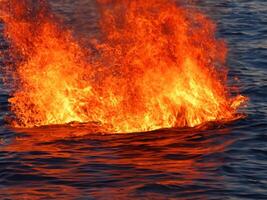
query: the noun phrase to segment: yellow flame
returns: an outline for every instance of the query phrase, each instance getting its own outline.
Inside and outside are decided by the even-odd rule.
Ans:
[[[80,45],[78,40],[74,39],[70,30],[61,28],[43,1],[33,19],[28,16],[30,6],[28,1],[12,0],[1,4],[1,9],[6,14],[1,16],[5,24],[5,36],[12,43],[10,53],[15,57],[19,57],[13,75],[16,81],[11,83],[16,87],[13,97],[9,99],[12,111],[16,117],[12,124],[17,127],[28,127],[75,122],[87,123],[96,122],[105,127],[107,131],[118,132],[133,132],[154,130],[159,128],[182,127],[193,127],[209,121],[231,121],[241,116],[236,114],[239,107],[246,99],[242,96],[230,97],[231,90],[226,83],[227,72],[225,65],[227,50],[225,43],[215,37],[215,24],[203,14],[195,10],[189,10],[181,6],[176,5],[172,0],[124,0],[118,1],[98,0],[101,16],[101,25],[102,37],[98,38],[94,48],[96,53],[91,49],[85,49]]]

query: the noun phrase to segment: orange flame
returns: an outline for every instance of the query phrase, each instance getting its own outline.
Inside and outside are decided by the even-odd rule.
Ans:
[[[15,89],[13,97],[9,99],[12,111],[16,117],[12,124],[17,127],[28,127],[75,122],[86,123],[95,122],[104,127],[105,130],[115,132],[134,132],[155,130],[160,128],[181,127],[193,127],[211,121],[230,121],[240,117],[237,110],[246,98],[242,96],[231,97],[231,88],[227,86],[227,71],[225,65],[227,50],[225,43],[215,37],[216,28],[213,22],[200,12],[180,5],[171,0],[98,0],[99,9],[101,14],[101,36],[95,39],[94,48],[85,48],[73,36],[71,30],[60,27],[57,19],[49,11],[47,4],[44,0],[33,6],[26,0],[12,0],[1,2],[2,18],[5,24],[5,35],[11,43],[11,53],[16,60],[15,68],[12,72]]]

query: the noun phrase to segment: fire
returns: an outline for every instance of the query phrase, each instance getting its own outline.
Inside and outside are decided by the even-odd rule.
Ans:
[[[133,132],[148,131],[162,128],[179,127],[193,127],[211,121],[231,121],[242,116],[236,112],[246,98],[240,95],[231,96],[231,87],[227,87],[227,69],[225,65],[227,50],[225,43],[215,37],[216,28],[213,22],[199,11],[187,8],[171,0],[98,0],[99,11],[101,15],[100,21],[101,33],[90,45],[82,44],[80,39],[75,38],[71,30],[60,26],[60,20],[49,11],[48,4],[43,0],[38,3],[27,0],[5,0],[0,3],[2,13],[0,17],[5,23],[5,36],[10,44],[9,54],[12,58],[14,65],[7,68],[12,78],[8,83],[14,88],[13,96],[9,99],[12,113],[16,116],[11,125],[18,127],[29,127],[76,122],[83,123],[96,123],[106,131],[117,132]]]

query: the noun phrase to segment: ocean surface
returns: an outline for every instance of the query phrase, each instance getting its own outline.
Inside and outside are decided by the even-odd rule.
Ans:
[[[117,135],[94,133],[89,133],[87,129],[82,127],[55,126],[23,130],[14,130],[5,125],[3,118],[8,112],[8,99],[9,91],[1,87],[0,96],[0,199],[139,199],[240,199],[267,199],[267,0],[194,0],[197,6],[215,20],[218,26],[218,35],[227,41],[229,48],[229,55],[228,64],[230,69],[229,78],[239,77],[240,92],[249,97],[248,105],[243,110],[248,116],[244,119],[228,124],[210,126],[209,130],[197,129],[178,129],[160,130],[147,133],[137,133]],[[95,22],[98,16],[95,10],[95,2],[88,0],[50,0],[52,10],[62,16],[66,24],[72,26],[80,34],[94,34],[97,26]],[[4,25],[0,25],[1,33]],[[3,49],[3,37],[1,43]]]

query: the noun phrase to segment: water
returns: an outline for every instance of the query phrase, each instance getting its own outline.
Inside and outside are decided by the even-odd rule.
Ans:
[[[229,55],[230,77],[238,76],[240,78],[241,92],[250,98],[249,106],[243,110],[249,115],[246,119],[219,126],[211,126],[208,130],[200,129],[161,130],[143,134],[104,135],[100,133],[90,133],[87,127],[55,127],[24,130],[13,130],[6,127],[3,121],[3,117],[8,111],[8,91],[1,89],[0,104],[1,108],[0,153],[0,199],[7,199],[153,199],[267,199],[267,106],[267,1],[263,0],[207,0],[195,2],[218,23],[218,35],[226,39],[230,48]],[[94,35],[95,23],[86,23],[82,16],[89,11],[94,9],[94,4],[89,0],[70,1],[66,0],[51,1],[53,9],[65,18],[66,23],[72,25],[77,29],[82,27],[81,33],[89,32]],[[97,13],[91,12],[91,20],[97,19]]]

